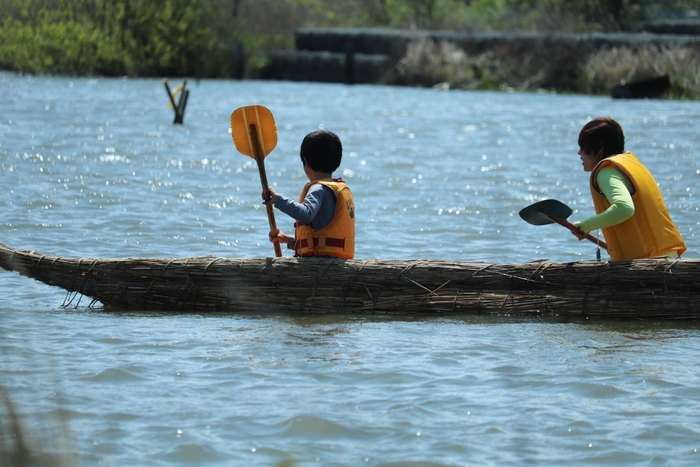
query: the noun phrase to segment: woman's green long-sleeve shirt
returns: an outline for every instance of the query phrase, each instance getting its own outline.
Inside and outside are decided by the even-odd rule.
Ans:
[[[604,167],[598,173],[596,179],[597,185],[611,204],[604,212],[575,223],[583,232],[587,233],[600,228],[609,227],[621,223],[633,216],[635,209],[631,194],[632,187],[628,180],[618,171],[612,168]]]

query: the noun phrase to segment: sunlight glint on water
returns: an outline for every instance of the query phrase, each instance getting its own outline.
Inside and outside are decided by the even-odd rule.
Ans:
[[[65,293],[11,273],[0,271],[0,382],[30,422],[40,423],[61,409],[82,465],[407,465],[698,465],[700,389],[697,373],[700,337],[696,323],[566,323],[483,317],[268,316],[256,314],[215,316],[109,312],[85,306],[62,308]],[[357,258],[436,259],[519,262],[545,258],[562,262],[595,258],[595,248],[555,226],[534,227],[520,220],[518,210],[543,198],[558,198],[576,209],[572,221],[593,213],[586,178],[576,152],[578,131],[588,118],[606,114],[621,121],[629,147],[651,168],[689,248],[687,257],[698,258],[698,103],[673,101],[614,101],[605,97],[426,90],[391,87],[275,82],[191,81],[185,125],[175,127],[161,80],[37,77],[1,73],[0,82],[0,166],[2,166],[2,243],[56,255],[88,257],[272,256],[256,163],[236,152],[228,128],[230,113],[239,106],[262,103],[272,111],[277,123],[279,145],[266,159],[268,178],[278,191],[295,198],[305,182],[298,153],[303,135],[321,126],[338,133],[344,144],[344,159],[339,173],[354,190],[358,218]],[[292,223],[278,212],[277,223],[288,231]]]

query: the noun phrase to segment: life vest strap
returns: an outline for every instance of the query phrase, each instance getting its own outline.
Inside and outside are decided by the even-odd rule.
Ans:
[[[345,247],[345,239],[331,238],[325,238],[325,246],[332,247],[344,249]],[[297,241],[297,248],[304,249],[302,248],[307,248],[309,244],[308,240],[305,238]],[[314,237],[313,239],[314,247],[317,247],[319,243],[319,237]]]

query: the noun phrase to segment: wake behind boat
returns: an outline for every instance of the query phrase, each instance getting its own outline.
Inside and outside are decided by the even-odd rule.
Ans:
[[[12,248],[0,243],[0,267],[66,290],[69,296],[80,294],[106,306],[132,310],[192,311],[201,312],[250,312],[373,313],[393,314],[432,313],[543,316],[632,319],[697,319],[700,312],[700,260],[649,259],[626,261],[557,263],[544,260],[519,264],[502,264],[455,261],[306,258],[224,258],[211,256],[187,258],[127,258],[105,259],[66,258]]]

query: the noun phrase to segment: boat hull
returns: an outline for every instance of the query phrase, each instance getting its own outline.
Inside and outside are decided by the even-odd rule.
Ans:
[[[199,312],[252,312],[375,313],[401,314],[405,313],[515,315],[634,319],[697,319],[700,309],[698,286],[700,261],[660,259],[600,262],[590,261],[563,263],[540,261],[518,264],[496,264],[472,262],[421,260],[344,260],[328,258],[222,258],[212,256],[188,258],[127,258],[105,259],[66,258],[11,248],[0,243],[0,267],[66,290],[69,295],[83,295],[106,306],[134,310],[194,311]]]

